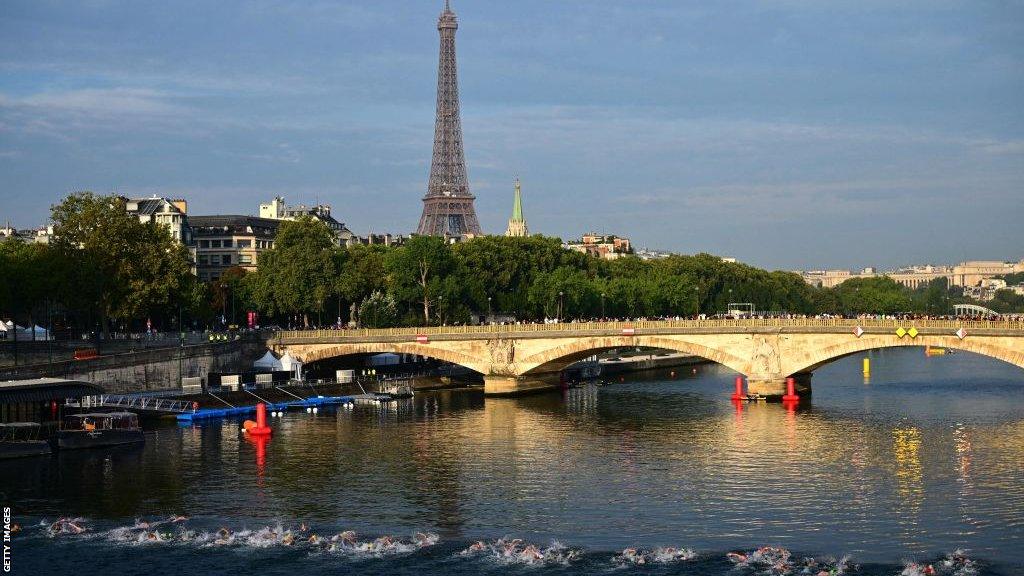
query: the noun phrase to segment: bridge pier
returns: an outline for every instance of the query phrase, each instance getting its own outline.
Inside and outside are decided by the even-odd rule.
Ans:
[[[786,377],[759,378],[748,378],[747,387],[748,394],[759,394],[771,400],[781,400],[786,393]],[[797,394],[802,397],[811,395],[812,389],[811,383],[812,373],[808,372],[802,372],[791,375],[795,380],[795,386]]]
[[[518,396],[549,391],[558,389],[558,383],[554,381],[519,377],[484,375],[484,392],[485,396],[501,397]]]

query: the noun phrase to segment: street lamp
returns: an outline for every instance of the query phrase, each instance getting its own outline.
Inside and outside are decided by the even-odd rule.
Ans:
[[[492,297],[488,295],[487,299],[488,305],[488,323],[492,322]]]
[[[222,324],[227,324],[226,311],[227,298],[226,291],[228,287],[226,283],[221,283],[220,287],[222,291],[221,298],[222,296]]]
[[[699,318],[700,312],[699,313],[700,307],[700,289],[699,285],[694,286],[695,296],[695,319]]]
[[[563,300],[564,292],[559,290],[559,299],[558,314],[558,318],[559,322],[563,321],[562,317],[563,309]]]
[[[605,315],[605,299],[606,295],[603,291],[600,296],[601,296],[601,316],[602,320],[604,320],[606,316]]]

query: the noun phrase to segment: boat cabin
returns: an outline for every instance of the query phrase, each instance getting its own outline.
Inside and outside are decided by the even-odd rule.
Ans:
[[[39,439],[41,426],[39,423],[21,422],[13,423],[0,423],[0,442],[17,442],[34,441]]]
[[[86,431],[139,429],[137,414],[129,412],[113,412],[111,413],[87,413],[68,416],[65,421],[65,430],[81,430]]]

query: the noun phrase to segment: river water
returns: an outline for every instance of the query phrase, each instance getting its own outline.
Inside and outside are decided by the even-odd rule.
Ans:
[[[919,348],[871,352],[873,373],[869,382],[861,376],[861,356],[845,358],[817,370],[812,401],[791,412],[776,403],[735,406],[728,401],[734,374],[714,365],[626,377],[619,381],[520,399],[485,400],[479,391],[435,391],[389,407],[366,406],[311,414],[296,411],[273,421],[275,433],[260,464],[255,446],[240,437],[238,420],[192,426],[154,425],[144,448],[69,452],[52,457],[0,463],[0,498],[25,528],[14,540],[14,572],[27,574],[68,573],[87,561],[91,571],[117,569],[119,574],[242,573],[476,574],[539,571],[563,574],[619,573],[754,574],[756,566],[736,568],[724,554],[769,545],[791,549],[795,557],[850,557],[860,574],[899,574],[908,560],[938,563],[947,552],[964,548],[980,574],[1024,574],[1024,371],[971,353],[927,358]],[[628,547],[650,550],[666,546],[693,549],[695,558],[638,566],[612,557]],[[546,558],[527,564],[525,555],[506,557],[489,543],[505,536],[536,544]],[[62,516],[82,517],[83,534],[48,536],[44,526]],[[356,544],[308,543],[309,534],[329,535],[356,530]],[[175,513],[190,519],[160,525],[155,543],[134,521],[163,520]],[[279,545],[280,533],[291,527],[298,540],[294,546]],[[385,534],[406,541],[403,545],[365,543]],[[223,546],[211,543],[220,526],[233,531]],[[459,554],[479,539],[488,544],[483,551]],[[268,525],[279,534],[247,534]]]

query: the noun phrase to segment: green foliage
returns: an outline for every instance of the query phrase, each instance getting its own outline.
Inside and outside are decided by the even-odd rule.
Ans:
[[[389,290],[411,321],[418,316],[424,324],[431,324],[431,308],[443,293],[442,286],[445,278],[454,273],[456,269],[456,261],[449,246],[441,237],[417,236],[390,252],[385,260],[385,266]]]
[[[563,248],[559,239],[536,236],[525,238],[483,237],[452,245],[434,237],[414,237],[400,247],[369,246],[337,247],[332,231],[323,223],[309,218],[282,222],[273,249],[261,253],[255,274],[238,267],[227,270],[218,281],[203,284],[190,274],[187,250],[174,242],[164,227],[141,223],[127,212],[121,198],[84,193],[71,195],[53,209],[55,240],[51,245],[27,244],[14,240],[0,243],[0,313],[28,322],[56,304],[83,327],[114,320],[124,325],[151,317],[168,327],[180,313],[183,323],[214,323],[223,311],[242,325],[247,310],[260,310],[264,324],[279,319],[332,317],[354,307],[361,325],[377,327],[461,323],[489,312],[531,322],[560,315],[565,319],[608,317],[670,317],[727,312],[730,303],[752,303],[757,311],[843,314],[950,313],[953,303],[971,302],[940,279],[914,292],[888,278],[852,279],[832,289],[812,288],[795,273],[767,271],[702,254],[647,261],[628,255],[609,262]],[[1024,297],[1002,289],[987,306],[1003,313],[1024,311]],[[1024,275],[1009,275],[1010,284],[1024,282]]]
[[[385,294],[380,291],[376,291],[364,299],[359,307],[359,318],[365,327],[374,328],[383,328],[398,326],[398,308],[395,299],[390,295]]]
[[[263,311],[272,315],[301,314],[306,318],[322,310],[326,302],[337,290],[337,261],[332,231],[323,222],[306,217],[293,221],[283,221],[279,227],[273,248],[259,255],[257,276],[247,288],[254,302]]]
[[[996,277],[1006,281],[1008,286],[1014,286],[1024,284],[1024,272],[1020,273],[1015,273],[998,276]]]
[[[172,304],[189,283],[190,270],[187,249],[174,241],[165,227],[150,223],[142,223],[136,218],[126,213],[123,199],[116,196],[102,196],[84,192],[69,196],[52,208],[51,216],[54,226],[54,240],[52,246],[57,258],[68,264],[64,297],[73,306],[83,308],[94,307],[99,311],[105,330],[109,319],[131,321]]]
[[[838,302],[839,308],[833,312],[848,314],[889,314],[906,313],[915,311],[915,307],[908,289],[890,278],[884,276],[871,278],[854,278],[842,283],[833,289]]]

